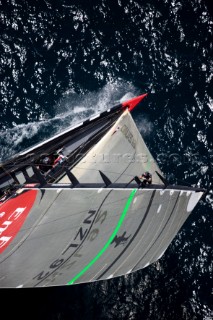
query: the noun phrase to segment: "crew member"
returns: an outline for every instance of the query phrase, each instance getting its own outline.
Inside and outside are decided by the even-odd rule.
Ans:
[[[54,161],[53,166],[56,166],[54,165],[60,164],[65,161],[65,156],[63,154],[59,154],[58,156]]]
[[[153,183],[152,182],[152,176],[150,172],[147,171],[143,173],[142,176],[139,177],[139,180],[140,178],[145,185]]]
[[[40,158],[40,162],[39,167],[42,172],[46,172],[50,169],[51,169],[53,164],[53,160],[51,156],[49,155],[46,156],[41,159]]]
[[[140,176],[136,176],[133,178],[139,186],[140,187],[144,187],[151,184],[152,182],[152,176],[150,172],[147,171],[145,172]]]

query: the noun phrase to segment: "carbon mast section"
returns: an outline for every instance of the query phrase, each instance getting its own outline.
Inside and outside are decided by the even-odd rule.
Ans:
[[[63,150],[63,153],[66,157],[69,168],[73,167],[104,135],[108,131],[118,118],[122,112],[121,105],[112,108],[80,123],[74,127],[69,128],[61,133],[16,155],[0,164],[0,185],[1,191],[3,190],[15,182],[17,184],[37,182],[40,182],[35,173],[35,169],[39,164],[40,159],[45,156],[55,153],[59,150]],[[46,182],[54,182],[60,179],[62,172],[55,173],[53,171],[51,175],[46,174]]]
[[[165,187],[156,171],[163,175],[144,142],[128,110],[117,114],[105,128],[106,121],[90,122],[93,126],[87,128],[87,138],[85,132],[85,126],[82,127],[80,143],[76,135],[70,140],[69,135],[63,136],[63,142],[58,138],[56,147],[62,147],[67,158],[77,148],[80,153],[84,150],[77,160],[66,164],[66,169],[54,183],[45,185],[31,183],[24,181],[21,189],[17,189],[16,194],[0,205],[0,287],[5,288],[54,286],[91,282],[121,276],[145,267],[159,259],[163,254],[180,229],[203,194],[204,190],[189,189],[185,190],[179,186]],[[151,187],[138,189],[131,179],[136,175],[140,175],[145,171],[151,172],[153,177],[153,183]],[[50,141],[46,146],[49,151],[53,147],[54,141]],[[36,147],[37,153],[43,152],[44,145]],[[71,182],[72,174],[76,178],[77,186]],[[98,184],[103,187],[88,187],[89,184]],[[24,153],[18,159],[19,164],[25,155]],[[110,185],[105,186],[108,180]]]

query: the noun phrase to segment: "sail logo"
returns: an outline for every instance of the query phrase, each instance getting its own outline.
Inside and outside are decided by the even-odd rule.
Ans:
[[[116,235],[111,243],[111,244],[115,244],[114,248],[115,248],[120,245],[124,245],[128,240],[131,235],[130,235],[126,237],[125,234],[126,236],[126,231],[120,236]]]
[[[8,200],[0,206],[0,255],[4,251],[13,240],[16,236],[23,224],[29,213],[36,198],[37,190],[30,190]]]
[[[53,283],[59,274],[64,270],[70,272],[77,263],[78,259],[82,257],[81,249],[84,241],[89,240],[87,241],[93,242],[99,233],[99,229],[96,224],[100,225],[104,222],[107,217],[108,212],[105,210],[103,211],[89,210],[86,217],[84,218],[82,226],[78,230],[73,240],[69,244],[59,257],[50,264],[48,270],[43,270],[32,279],[38,282],[35,285],[37,285],[46,279],[46,283]],[[95,227],[92,231],[93,223]],[[57,269],[59,268],[61,269],[58,272]]]
[[[136,146],[136,141],[133,135],[127,126],[127,125],[124,124],[121,129],[121,131],[125,137],[135,150]]]

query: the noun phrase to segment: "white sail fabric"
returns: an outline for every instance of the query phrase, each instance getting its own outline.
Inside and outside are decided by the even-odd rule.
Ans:
[[[37,184],[26,185],[0,205],[0,287],[4,288],[25,287],[38,287],[76,284],[108,279],[130,273],[143,268],[156,261],[161,257],[176,235],[203,194],[205,190],[176,186],[164,186],[156,173],[162,173],[148,149],[135,124],[130,113],[126,109],[108,131],[95,145],[89,141],[93,136],[82,131],[82,136],[69,140],[69,135],[64,149],[68,154],[74,147],[92,146],[90,150],[86,149],[86,154],[77,154],[76,165],[72,168],[72,172],[80,183],[75,185],[70,183],[68,176],[73,177],[68,171],[63,171],[64,177],[54,184]],[[144,171],[149,171],[153,178],[153,184],[146,188],[133,189],[137,184],[128,184],[134,176],[140,176]],[[97,188],[97,183],[104,186],[100,172],[104,174],[111,182],[116,184],[107,187]],[[91,129],[91,133],[97,133],[100,128],[99,124]],[[105,118],[100,126],[105,126]],[[117,183],[124,183],[122,188]]]
[[[0,287],[37,287],[85,283],[93,281],[102,280],[123,275],[145,267],[160,258],[187,218],[202,195],[202,192],[174,190],[128,189],[119,190],[113,189],[69,189],[47,190],[37,190],[36,200],[23,227],[17,236],[0,256]],[[10,205],[9,202],[2,207],[6,212]]]
[[[140,176],[143,172],[148,171],[153,175],[153,184],[162,184],[162,183],[155,171],[157,171],[162,174],[156,162],[149,151],[128,110],[126,110],[120,117],[113,126],[106,134],[86,155],[72,170],[73,173],[81,183],[98,183],[102,181],[99,170],[103,172],[110,180],[111,182],[124,183],[128,183],[135,175]],[[63,182],[69,182],[66,177],[60,181]]]

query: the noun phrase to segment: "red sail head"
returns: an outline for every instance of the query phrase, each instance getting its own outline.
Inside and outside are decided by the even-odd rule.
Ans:
[[[141,95],[131,99],[122,103],[122,108],[124,109],[128,108],[129,111],[132,111],[139,103],[140,102],[148,95],[147,93],[142,95]]]

